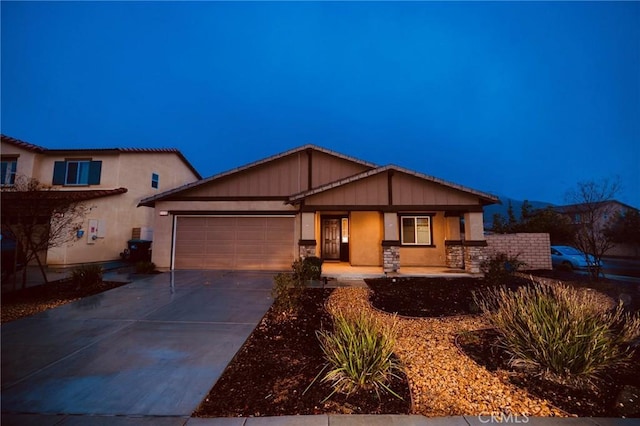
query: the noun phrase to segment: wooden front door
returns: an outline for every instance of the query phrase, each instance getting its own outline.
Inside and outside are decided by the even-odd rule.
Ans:
[[[326,218],[322,220],[322,257],[326,260],[340,260],[340,219],[336,218]]]

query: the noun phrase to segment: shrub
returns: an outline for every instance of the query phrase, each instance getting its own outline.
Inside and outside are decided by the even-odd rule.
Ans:
[[[321,280],[322,268],[323,260],[314,256],[304,258],[303,262],[303,266],[306,279],[311,280]]]
[[[150,274],[154,272],[156,268],[156,266],[153,262],[147,261],[140,261],[135,264],[135,273],[138,274]]]
[[[579,380],[593,378],[608,368],[620,366],[628,361],[633,351],[632,344],[640,335],[640,315],[630,316],[624,313],[622,305],[606,310],[595,295],[562,285],[536,284],[530,287],[522,287],[515,291],[499,288],[489,290],[477,298],[477,302],[491,323],[499,332],[501,343],[512,357],[512,364],[516,366],[532,367],[544,373],[551,373],[550,377]]]
[[[74,268],[71,272],[71,279],[76,287],[85,286],[90,286],[98,284],[102,282],[102,278],[103,270],[101,265],[95,264],[87,264]]]
[[[280,273],[274,276],[274,286],[271,293],[274,300],[274,305],[276,309],[283,311],[297,311],[304,289],[304,282],[298,279],[295,274],[289,273]]]
[[[326,370],[321,382],[328,382],[332,385],[333,391],[325,400],[337,392],[349,395],[361,389],[374,389],[379,398],[381,390],[387,391],[399,398],[402,398],[392,391],[388,385],[390,378],[396,377],[401,368],[399,363],[393,355],[396,332],[396,321],[391,326],[383,324],[361,310],[354,315],[348,316],[340,312],[335,315],[333,331],[318,331],[317,335],[327,362],[317,378]]]
[[[517,255],[515,256],[511,256],[505,253],[495,253],[486,260],[481,263],[481,271],[484,273],[485,279],[489,284],[498,285],[504,285],[508,283],[516,272],[527,264],[524,262],[519,260]]]

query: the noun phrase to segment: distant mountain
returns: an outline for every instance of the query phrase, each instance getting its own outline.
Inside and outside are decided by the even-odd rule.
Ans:
[[[498,213],[506,219],[508,218],[508,213],[509,201],[511,203],[515,217],[519,220],[521,216],[521,208],[524,200],[518,200],[503,196],[498,196],[502,204],[497,204],[486,206],[484,209],[484,225],[485,229],[490,229],[492,226],[494,214]],[[548,206],[553,206],[554,204],[548,202],[527,200],[533,209],[540,209],[545,208]]]

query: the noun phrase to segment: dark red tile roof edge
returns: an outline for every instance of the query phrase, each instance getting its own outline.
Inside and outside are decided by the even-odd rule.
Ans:
[[[62,190],[40,191],[38,193],[39,195],[46,194],[47,198],[56,199],[69,199],[77,202],[121,194],[128,192],[127,188],[122,187],[108,190],[107,189],[87,190],[74,190],[68,191]],[[23,197],[29,193],[18,191],[2,191],[1,194],[4,202]]]
[[[174,148],[94,148],[72,149],[49,149],[28,143],[18,139],[1,134],[2,141],[33,152],[41,153],[45,155],[57,155],[71,153],[102,153],[106,154],[111,153],[115,154],[120,153],[165,153],[176,154],[194,174],[198,180],[202,179],[201,175],[178,149]]]

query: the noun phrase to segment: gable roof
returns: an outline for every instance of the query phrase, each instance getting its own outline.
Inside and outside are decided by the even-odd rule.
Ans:
[[[305,191],[290,196],[288,202],[291,204],[297,204],[301,202],[306,198],[313,195],[332,189],[376,175],[388,171],[396,171],[417,177],[421,179],[471,194],[480,198],[484,205],[498,203],[499,199],[497,196],[450,182],[428,175],[417,172],[394,165],[389,165],[380,167],[343,179]]]
[[[181,186],[155,195],[141,200],[138,206],[152,206],[157,201],[164,199],[173,195],[211,182],[273,161],[287,156],[308,150],[313,150],[333,156],[362,165],[369,168],[374,169],[378,167],[377,165],[333,151],[311,144],[307,144],[242,166],[212,176],[202,180],[186,184]]]
[[[200,173],[195,169],[181,152],[175,148],[102,148],[64,149],[50,149],[28,143],[18,139],[1,134],[1,141],[29,151],[45,155],[71,155],[92,154],[116,154],[139,153],[168,153],[177,155],[194,174],[198,179],[202,179]]]

